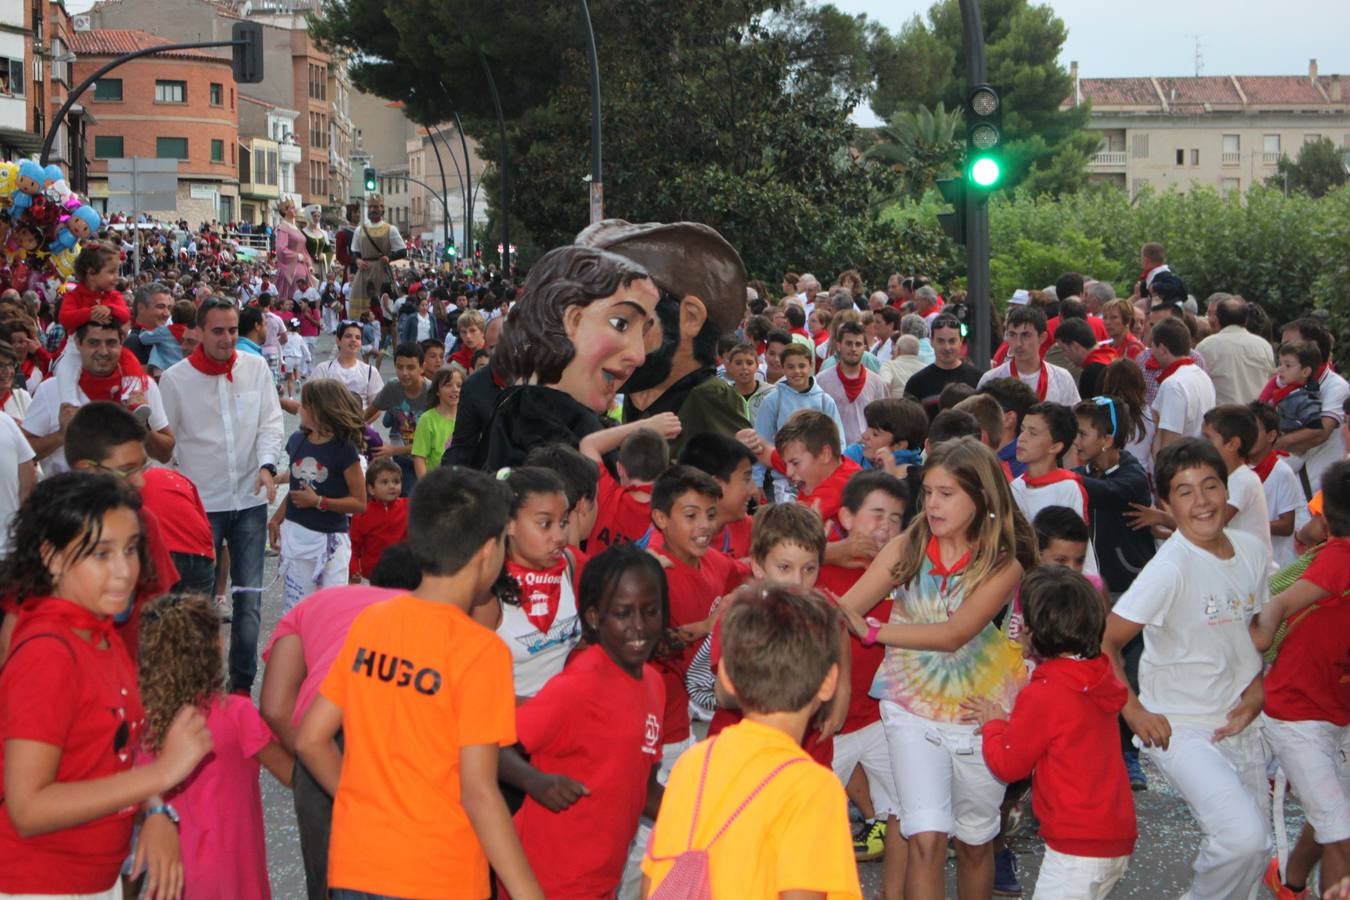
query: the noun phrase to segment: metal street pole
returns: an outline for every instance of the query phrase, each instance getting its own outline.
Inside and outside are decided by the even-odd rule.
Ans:
[[[966,253],[967,271],[967,292],[975,314],[972,325],[975,339],[970,355],[972,364],[983,369],[988,367],[992,351],[992,332],[989,264],[990,248],[987,199],[978,192],[967,189],[965,193],[967,233]],[[985,47],[978,0],[960,0],[968,89],[985,82],[986,75]]]
[[[476,204],[475,200],[476,196],[472,178],[472,167],[467,142],[461,120],[457,111],[452,110],[452,114],[460,140],[465,161],[464,168],[464,179],[465,183],[464,194],[465,213],[464,218],[464,244],[469,249],[465,252],[473,254],[472,218]]]
[[[477,50],[477,56],[486,78],[493,103],[500,131],[500,151],[501,157],[499,163],[500,174],[501,254],[501,269],[504,277],[509,276],[511,268],[510,259],[510,210],[509,151],[507,137],[499,94],[488,62],[480,47]]]
[[[601,91],[597,46],[589,9],[588,0],[580,0],[581,16],[586,35],[589,61],[591,100],[591,161],[590,184],[590,222],[593,224],[603,219],[603,201]]]
[[[447,181],[441,155],[431,127],[427,126],[428,138],[436,158],[442,184],[441,193],[441,201],[445,214],[443,222],[443,236],[444,244],[447,248],[452,242],[450,216],[448,208],[448,199],[446,193]]]

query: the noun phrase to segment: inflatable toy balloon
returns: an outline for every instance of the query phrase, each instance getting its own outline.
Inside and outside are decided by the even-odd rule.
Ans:
[[[52,254],[50,258],[50,264],[53,271],[64,281],[73,277],[74,263],[80,248],[76,245]]]
[[[17,187],[19,172],[19,164],[11,162],[0,162],[0,202],[8,205],[11,196]]]
[[[11,210],[11,216],[20,215],[28,210],[33,203],[35,197],[41,193],[46,174],[42,166],[33,160],[25,160],[19,164],[18,177],[16,183],[16,188],[12,195]]]
[[[64,204],[65,200],[71,196],[71,191],[60,166],[56,164],[49,164],[44,171],[43,190],[55,194],[56,198],[60,203]]]
[[[97,231],[101,223],[100,214],[89,206],[82,205],[63,221],[57,232],[56,238],[48,247],[55,253],[77,247],[79,242]]]

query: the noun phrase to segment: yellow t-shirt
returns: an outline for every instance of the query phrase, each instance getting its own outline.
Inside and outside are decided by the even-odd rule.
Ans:
[[[690,827],[705,755],[712,752],[692,847],[703,849],[755,787],[779,764],[795,757],[806,761],[786,767],[741,813],[709,851],[710,880],[713,897],[776,898],[784,891],[815,891],[840,900],[862,897],[850,834],[845,793],[831,771],[815,763],[792,738],[782,731],[745,719],[685,753],[673,768],[642,866],[654,890],[669,873],[675,856],[689,848]]]

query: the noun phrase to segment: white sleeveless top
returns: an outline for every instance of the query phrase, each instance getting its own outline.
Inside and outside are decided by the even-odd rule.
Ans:
[[[542,633],[527,617],[523,607],[505,603],[501,603],[502,617],[496,631],[509,648],[512,656],[515,696],[527,698],[533,697],[549,679],[561,671],[568,656],[581,638],[581,622],[577,611],[570,569],[565,568],[561,576],[562,582],[557,613],[547,634]]]

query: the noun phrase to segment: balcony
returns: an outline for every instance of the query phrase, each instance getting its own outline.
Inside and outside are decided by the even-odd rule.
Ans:
[[[279,144],[279,159],[282,164],[299,165],[302,160],[302,152],[300,147],[292,141],[284,141]]]
[[[1094,154],[1089,161],[1089,168],[1096,169],[1112,168],[1123,169],[1127,163],[1127,153],[1123,151],[1102,151]]]
[[[1281,156],[1281,152],[1264,152],[1262,155],[1262,161],[1264,165],[1271,166],[1275,166],[1278,162]]]
[[[1221,164],[1224,166],[1236,166],[1240,164],[1241,160],[1241,152],[1234,152],[1224,151],[1221,155]]]

